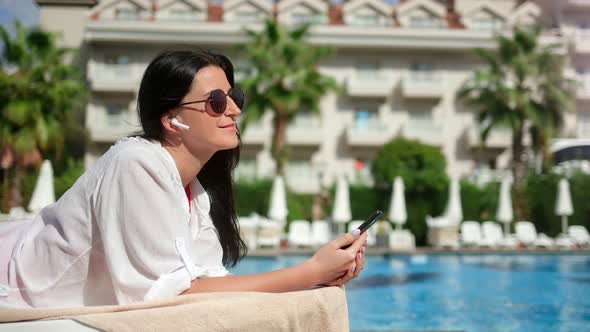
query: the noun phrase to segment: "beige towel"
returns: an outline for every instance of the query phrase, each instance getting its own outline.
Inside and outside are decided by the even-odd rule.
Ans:
[[[327,287],[314,290],[284,293],[232,292],[206,293],[186,295],[169,299],[116,306],[102,306],[71,308],[0,309],[0,322],[11,322],[32,320],[69,318],[98,329],[108,331],[278,331],[348,331],[349,327],[345,293],[343,288],[335,287]]]

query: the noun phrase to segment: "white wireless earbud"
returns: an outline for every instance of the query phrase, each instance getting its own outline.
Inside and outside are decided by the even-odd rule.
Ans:
[[[175,117],[170,120],[170,124],[175,126],[183,130],[187,130],[190,129],[190,126],[183,124]]]

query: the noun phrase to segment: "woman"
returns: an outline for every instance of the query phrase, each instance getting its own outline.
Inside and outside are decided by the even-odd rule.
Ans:
[[[234,85],[232,64],[226,57],[206,52],[173,51],[160,54],[146,68],[138,95],[138,112],[145,136],[125,139],[112,146],[91,169],[87,170],[60,200],[42,210],[36,218],[16,231],[0,231],[1,243],[9,262],[1,262],[6,271],[1,278],[0,303],[33,307],[56,307],[92,305],[121,304],[191,293],[219,291],[247,291],[280,292],[308,289],[324,285],[341,285],[358,276],[364,265],[364,247],[366,235],[355,232],[342,236],[323,247],[311,258],[299,265],[271,272],[242,276],[229,275],[225,266],[235,265],[245,253],[245,246],[239,235],[233,199],[231,174],[239,159],[239,139],[236,122],[244,102],[243,92]],[[348,249],[339,249],[350,244]]]

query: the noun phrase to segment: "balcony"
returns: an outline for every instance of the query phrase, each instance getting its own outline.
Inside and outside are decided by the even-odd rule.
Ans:
[[[122,65],[98,63],[91,62],[89,65],[88,77],[91,85],[91,89],[96,92],[109,92],[132,93],[138,90],[141,78],[143,72],[143,68],[139,68],[139,66],[130,64],[128,65]]]
[[[319,145],[322,143],[324,136],[322,127],[319,125],[311,125],[307,126],[301,125],[291,125],[287,127],[286,138],[287,143],[291,145],[308,146],[312,146]]]
[[[575,33],[575,48],[576,52],[581,53],[590,53],[590,29],[586,29],[578,28]]]
[[[91,140],[95,142],[107,143],[111,143],[127,136],[132,135],[141,131],[141,127],[139,123],[136,112],[126,111],[116,114],[109,114],[103,109],[96,108],[98,109],[89,109],[87,115],[87,127],[89,131]]]
[[[479,128],[475,127],[471,127],[468,132],[468,139],[469,143],[472,148],[482,147],[483,146],[489,148],[496,148],[501,149],[510,147],[512,143],[512,135],[510,129],[495,129],[490,132],[484,144],[482,144]]]
[[[374,120],[370,121],[356,122],[346,130],[346,135],[349,146],[366,147],[378,147],[384,144],[393,137],[393,131],[391,126],[387,126],[381,122]]]
[[[319,175],[318,170],[307,161],[296,161],[288,161],[286,168],[286,183],[291,190],[301,193],[313,193],[318,192],[320,188]]]
[[[566,0],[568,8],[569,7],[574,7],[578,9],[590,9],[590,0]]]
[[[271,141],[271,127],[260,122],[251,123],[241,135],[241,140],[243,144],[254,145],[262,145],[266,142]]]
[[[406,98],[429,99],[437,99],[442,97],[444,92],[444,84],[443,75],[438,72],[409,72],[404,76],[402,84],[402,95]]]
[[[403,136],[409,139],[417,140],[423,143],[438,146],[442,146],[444,143],[443,127],[442,126],[431,121],[414,121],[410,120],[403,128]]]
[[[385,98],[391,94],[397,82],[397,80],[390,78],[382,77],[378,77],[370,78],[360,77],[348,78],[346,85],[347,94],[352,97],[377,98]]]
[[[582,74],[578,75],[578,84],[577,93],[576,95],[579,100],[590,101],[590,74]]]

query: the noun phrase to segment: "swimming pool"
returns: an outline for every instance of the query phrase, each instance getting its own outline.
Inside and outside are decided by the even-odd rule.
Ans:
[[[428,330],[498,331],[526,332],[531,331],[590,331],[590,254],[430,254],[426,255],[367,256],[367,265],[362,275],[347,286],[347,298],[351,331]],[[305,260],[305,256],[283,256],[276,258],[246,258],[231,271],[237,274],[247,274],[267,271],[297,264]]]

